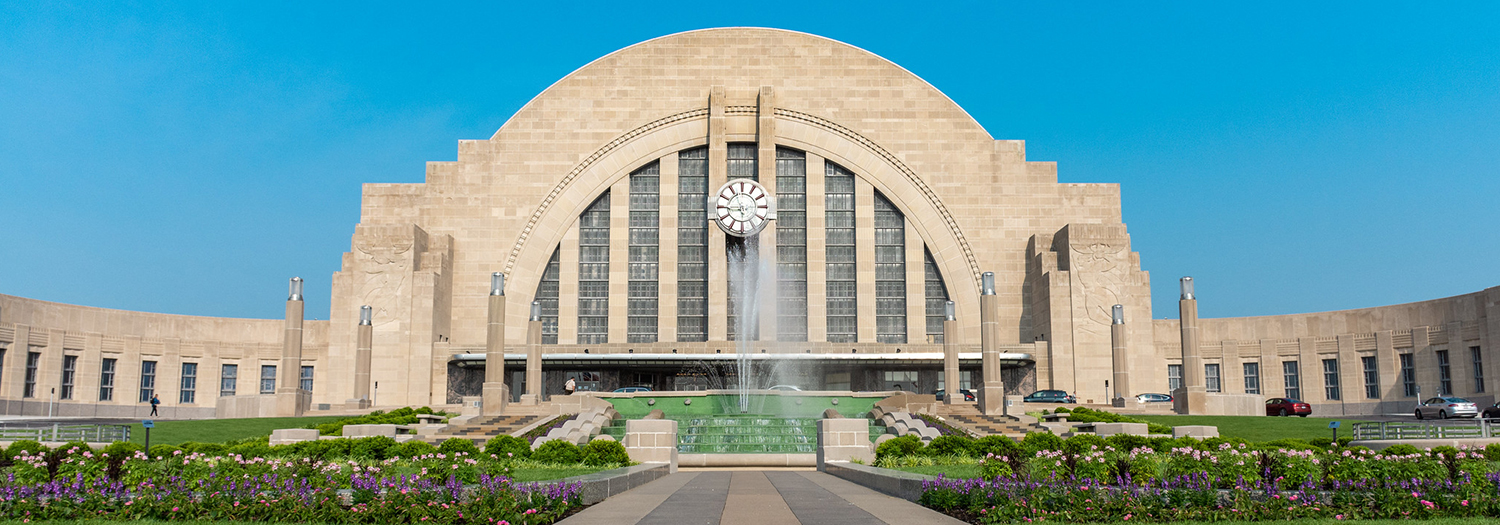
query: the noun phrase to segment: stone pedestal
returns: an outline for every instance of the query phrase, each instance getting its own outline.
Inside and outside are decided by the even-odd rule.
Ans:
[[[1111,401],[1113,407],[1125,407],[1132,396],[1130,385],[1128,354],[1126,344],[1126,329],[1122,319],[1117,319],[1115,323],[1111,325],[1114,397]]]
[[[1181,414],[1207,414],[1207,395],[1202,356],[1198,347],[1197,314],[1196,301],[1190,292],[1191,278],[1184,278],[1184,290],[1183,297],[1180,301],[1180,317],[1183,378],[1181,403],[1174,403]]]
[[[959,363],[959,346],[956,340],[957,331],[957,322],[951,318],[943,322],[944,352],[944,384],[945,394],[944,403],[949,405],[964,402]]]
[[[542,370],[542,323],[540,319],[540,304],[533,306],[533,315],[528,324],[527,343],[527,351],[525,375],[526,391],[521,398],[521,404],[528,405],[535,405],[544,400],[544,382]]]
[[[503,293],[503,278],[496,274],[496,282],[489,296],[486,345],[485,380],[482,386],[483,403],[481,407],[482,416],[491,416],[504,414],[510,399],[508,387],[504,383],[505,366],[504,345],[504,333],[505,297]]]
[[[677,443],[678,425],[675,420],[659,419],[655,420],[630,420],[626,422],[626,431],[624,445],[631,460],[642,463],[669,464],[669,471],[675,473],[678,466],[678,454]]]
[[[347,408],[367,409],[371,404],[371,374],[373,331],[371,317],[371,306],[361,306],[361,321],[357,328],[357,342],[355,358],[354,383],[353,396],[346,403]]]
[[[867,464],[873,464],[875,458],[869,437],[869,422],[865,419],[842,418],[840,419],[822,419],[817,421],[817,447],[816,460],[819,470],[823,470],[826,462],[849,462],[857,459]]]
[[[279,380],[275,391],[276,399],[276,414],[283,417],[291,417],[302,416],[311,406],[311,392],[300,389],[302,348],[303,344],[304,302],[301,294],[302,282],[301,278],[292,278],[291,289],[286,306],[283,348],[278,370]]]
[[[980,410],[987,415],[1002,415],[1007,412],[1004,404],[1005,392],[1000,359],[1000,334],[999,301],[994,292],[993,273],[986,271],[983,275],[980,306],[983,386],[978,394]]]

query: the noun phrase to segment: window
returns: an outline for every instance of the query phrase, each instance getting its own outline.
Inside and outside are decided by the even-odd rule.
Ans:
[[[851,380],[851,374],[848,372],[840,372],[838,373],[827,373],[825,376],[825,389],[839,391],[850,390]]]
[[[564,381],[571,380],[575,382],[576,391],[599,391],[602,385],[602,377],[600,372],[594,371],[571,371],[565,372]]]
[[[63,366],[59,399],[68,400],[73,398],[74,387],[74,383],[76,372],[77,356],[69,355],[65,355],[63,359]]]
[[[1206,392],[1221,392],[1220,371],[1220,364],[1205,364]]]
[[[116,367],[116,359],[110,358],[104,358],[101,364],[101,371],[99,397],[99,401],[112,401]]]
[[[1470,347],[1471,355],[1473,366],[1475,384],[1474,392],[1479,393],[1485,392],[1483,368],[1481,348],[1477,346]]]
[[[314,366],[300,366],[299,385],[299,389],[311,392],[313,389]]]
[[[1452,395],[1452,381],[1448,350],[1440,350],[1435,352],[1438,359],[1440,379],[1439,391],[1439,395]]]
[[[919,392],[917,385],[918,381],[918,371],[883,371],[884,388],[891,390],[900,390],[912,392]]]
[[[236,395],[238,367],[236,364],[225,364],[221,366],[221,386],[220,397],[227,397]]]
[[[746,310],[745,305],[740,304],[741,296],[755,298],[759,289],[759,266],[758,237],[743,238],[730,236],[726,240],[726,255],[729,269],[726,278],[727,340],[757,340],[759,335],[759,321],[755,316],[759,309]],[[729,143],[727,147],[728,178],[758,180],[757,160],[759,147],[754,143]]]
[[[831,162],[825,162],[825,189],[826,317],[828,342],[856,342],[858,321],[856,271],[854,192],[855,182],[851,172]]]
[[[154,389],[155,385],[156,367],[157,361],[143,361],[141,366],[140,387],[140,402],[149,402],[155,395]]]
[[[607,342],[609,317],[608,305],[609,299],[610,204],[611,195],[607,190],[591,204],[579,219],[580,242],[578,296],[578,344],[602,344]]]
[[[904,217],[888,199],[879,192],[875,192],[873,210],[875,233],[876,335],[878,343],[907,343],[906,275]]]
[[[1245,386],[1245,393],[1250,394],[1260,394],[1259,367],[1259,363],[1244,363],[1243,367]]]
[[[1363,376],[1367,398],[1372,399],[1378,399],[1380,395],[1377,358],[1373,356],[1363,356],[1361,360],[1363,371]]]
[[[930,251],[924,248],[926,335],[930,343],[944,343],[943,323],[946,319],[946,305],[948,298],[945,285],[940,272]]]
[[[708,224],[706,215],[707,183],[707,149],[702,147],[678,152],[678,265],[677,340],[683,342],[707,341],[707,254]]]
[[[0,371],[3,371],[3,367],[4,359],[7,349],[4,345],[0,345]],[[3,373],[0,373],[0,376],[3,376]]]
[[[186,404],[191,404],[195,402],[197,363],[182,363],[179,403]]]
[[[627,341],[648,343],[658,341],[659,249],[660,193],[659,162],[653,162],[631,174],[629,180],[628,278],[627,319]]]
[[[1418,395],[1414,363],[1413,354],[1409,353],[1404,353],[1399,355],[1401,375],[1403,386],[1404,397],[1415,397]]]
[[[1182,365],[1178,364],[1169,364],[1167,368],[1168,388],[1169,392],[1182,388]]]
[[[1285,361],[1283,364],[1285,391],[1285,396],[1294,399],[1301,399],[1300,388],[1299,366],[1297,361]]]
[[[36,383],[39,362],[41,354],[38,352],[28,352],[26,364],[24,389],[23,394],[23,398],[31,398],[35,397]]]
[[[260,379],[260,394],[274,394],[276,387],[276,365],[262,365]]]
[[[803,152],[785,148],[776,148],[776,206],[777,210],[776,233],[778,301],[777,340],[782,341],[804,342],[808,340],[806,166],[806,157]]]
[[[1329,400],[1341,400],[1341,393],[1339,381],[1339,369],[1337,359],[1326,359],[1322,360],[1325,383],[1325,397]]]
[[[539,282],[535,300],[540,303],[541,309],[542,337],[542,344],[558,344],[560,273],[560,246],[554,250]]]

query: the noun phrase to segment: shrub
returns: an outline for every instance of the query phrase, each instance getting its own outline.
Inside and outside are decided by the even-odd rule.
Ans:
[[[349,456],[353,458],[362,459],[383,460],[391,457],[391,451],[399,445],[394,439],[386,436],[374,436],[354,440],[350,450]]]
[[[1485,458],[1491,461],[1500,461],[1500,443],[1492,443],[1485,446],[1483,454]]]
[[[131,458],[136,451],[144,451],[145,449],[142,445],[131,442],[120,441],[116,441],[105,447],[101,452],[108,455],[111,461],[118,459],[122,460]]]
[[[914,435],[907,435],[888,440],[877,447],[876,452],[876,458],[878,463],[884,457],[904,456],[915,455],[919,454],[924,446],[920,438]]]
[[[206,455],[222,455],[228,452],[228,447],[221,444],[211,443],[186,442],[179,446],[187,453],[198,453]]]
[[[554,439],[546,442],[532,452],[531,457],[534,461],[543,463],[562,464],[576,464],[582,460],[582,452],[578,446],[570,442],[559,439]]]
[[[246,457],[268,457],[274,455],[273,449],[268,443],[262,442],[248,442],[231,446],[229,452]]]
[[[469,439],[455,437],[443,441],[438,447],[439,453],[450,454],[462,453],[470,455],[478,455],[480,451],[478,447]]]
[[[1030,432],[1025,436],[1021,442],[1022,451],[1029,455],[1035,455],[1037,452],[1046,450],[1057,451],[1062,449],[1064,442],[1061,438],[1050,432]]]
[[[149,456],[153,458],[171,458],[175,453],[183,451],[177,446],[162,444],[151,446],[148,452]]]
[[[14,442],[6,449],[5,453],[10,459],[23,454],[32,455],[42,455],[49,451],[47,447],[36,441],[32,440],[20,440]]]
[[[1144,447],[1150,447],[1152,443],[1152,439],[1144,436],[1125,434],[1116,434],[1105,438],[1105,443],[1119,451],[1127,453],[1133,450]]]
[[[1066,439],[1063,444],[1062,450],[1070,454],[1077,455],[1085,454],[1092,451],[1096,448],[1100,450],[1104,449],[1107,445],[1105,439],[1093,434],[1080,434]]]
[[[1066,407],[1059,407],[1052,412],[1055,414],[1067,414],[1071,413],[1070,409]],[[1079,408],[1082,410],[1089,410],[1086,408]]]
[[[1337,443],[1339,447],[1348,447],[1353,440],[1353,437],[1345,436],[1346,437],[1341,437],[1337,439]]]
[[[398,444],[394,449],[389,452],[391,457],[410,458],[436,453],[438,451],[437,447],[429,443],[422,441],[413,440]]]
[[[958,456],[971,457],[975,456],[975,441],[968,437],[953,435],[935,437],[926,447],[924,451],[927,455],[936,456]]]
[[[626,450],[621,444],[613,440],[605,439],[597,439],[590,442],[582,448],[583,462],[588,465],[595,466],[601,466],[613,464],[628,464],[630,459]]]
[[[1010,438],[1006,436],[998,435],[991,435],[978,439],[974,445],[974,450],[977,457],[986,457],[991,454],[998,456],[1004,456],[1013,458],[1022,452],[1020,445]]]
[[[1296,450],[1310,450],[1315,448],[1313,445],[1306,441],[1298,439],[1281,439],[1261,443],[1259,446],[1263,451],[1274,451],[1279,449]]]
[[[1308,444],[1314,447],[1326,450],[1333,447],[1334,441],[1330,438],[1318,437],[1320,438],[1314,438],[1308,441]]]
[[[1404,443],[1400,443],[1383,449],[1380,453],[1384,455],[1396,455],[1401,456],[1415,454],[1421,454],[1423,451],[1412,445]]]
[[[505,435],[501,435],[491,439],[485,444],[484,451],[487,454],[493,455],[501,459],[524,459],[530,457],[531,449],[525,440],[513,436]]]

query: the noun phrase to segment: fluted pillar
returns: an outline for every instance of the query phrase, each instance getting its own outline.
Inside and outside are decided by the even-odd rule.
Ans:
[[[980,409],[987,415],[1000,415],[1005,413],[1004,401],[1005,393],[1000,355],[1000,327],[998,298],[995,292],[994,275],[992,271],[982,273],[980,310],[981,320],[982,375],[984,382],[979,398]]]
[[[1112,401],[1113,406],[1120,407],[1126,406],[1130,399],[1131,394],[1127,345],[1127,336],[1125,327],[1124,310],[1123,306],[1117,304],[1112,307],[1112,323],[1111,328],[1114,395]]]
[[[1192,277],[1183,277],[1181,283],[1180,317],[1183,387],[1179,391],[1174,391],[1174,409],[1180,414],[1206,414],[1206,400],[1207,396],[1202,357],[1198,344],[1197,318],[1198,314]]]
[[[530,308],[527,337],[527,352],[525,373],[526,393],[521,396],[520,401],[521,405],[536,405],[544,400],[543,390],[542,357],[542,336],[541,303],[537,301],[533,301]]]
[[[482,414],[487,416],[503,414],[509,401],[509,392],[504,382],[505,366],[505,350],[504,346],[505,316],[504,274],[496,272],[492,274],[492,284],[489,297],[486,345],[486,357],[485,380],[482,387]]]
[[[357,344],[355,356],[354,385],[353,397],[345,402],[348,408],[366,409],[371,406],[371,369],[373,330],[372,321],[372,306],[361,306],[359,323],[357,327]]]
[[[954,301],[947,301],[945,307],[946,316],[943,325],[944,363],[944,374],[945,404],[963,403],[962,385],[960,377],[959,356],[959,346],[956,340],[957,331],[956,308]]]
[[[287,417],[300,416],[309,408],[311,393],[300,389],[300,375],[303,340],[303,330],[305,307],[303,299],[303,280],[298,277],[290,279],[288,299],[286,304],[283,347],[279,368],[279,377],[276,392],[276,414]]]

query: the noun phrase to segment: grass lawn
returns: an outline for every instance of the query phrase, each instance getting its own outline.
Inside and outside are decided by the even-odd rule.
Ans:
[[[529,469],[517,470],[508,474],[514,481],[523,482],[554,480],[574,476],[601,472],[608,469],[601,468],[580,466],[576,467]]]
[[[919,474],[936,476],[941,474],[948,478],[963,479],[981,478],[981,465],[936,465],[934,466],[923,466],[901,467],[891,469]]]
[[[157,421],[151,433],[151,445],[164,444],[175,445],[189,441],[209,443],[217,443],[249,437],[269,435],[274,429],[299,428],[336,421],[341,416],[316,416],[310,417],[224,419],[171,421]],[[145,430],[140,423],[132,424],[131,437],[133,442],[145,444]]]
[[[1339,437],[1352,436],[1352,426],[1355,420],[1308,417],[1224,416],[1135,415],[1130,416],[1147,421],[1171,426],[1186,425],[1209,425],[1218,427],[1221,436],[1242,438],[1252,442],[1271,441],[1281,439],[1297,439],[1308,440],[1321,437],[1332,438],[1332,431],[1327,427],[1331,421],[1340,421]]]

